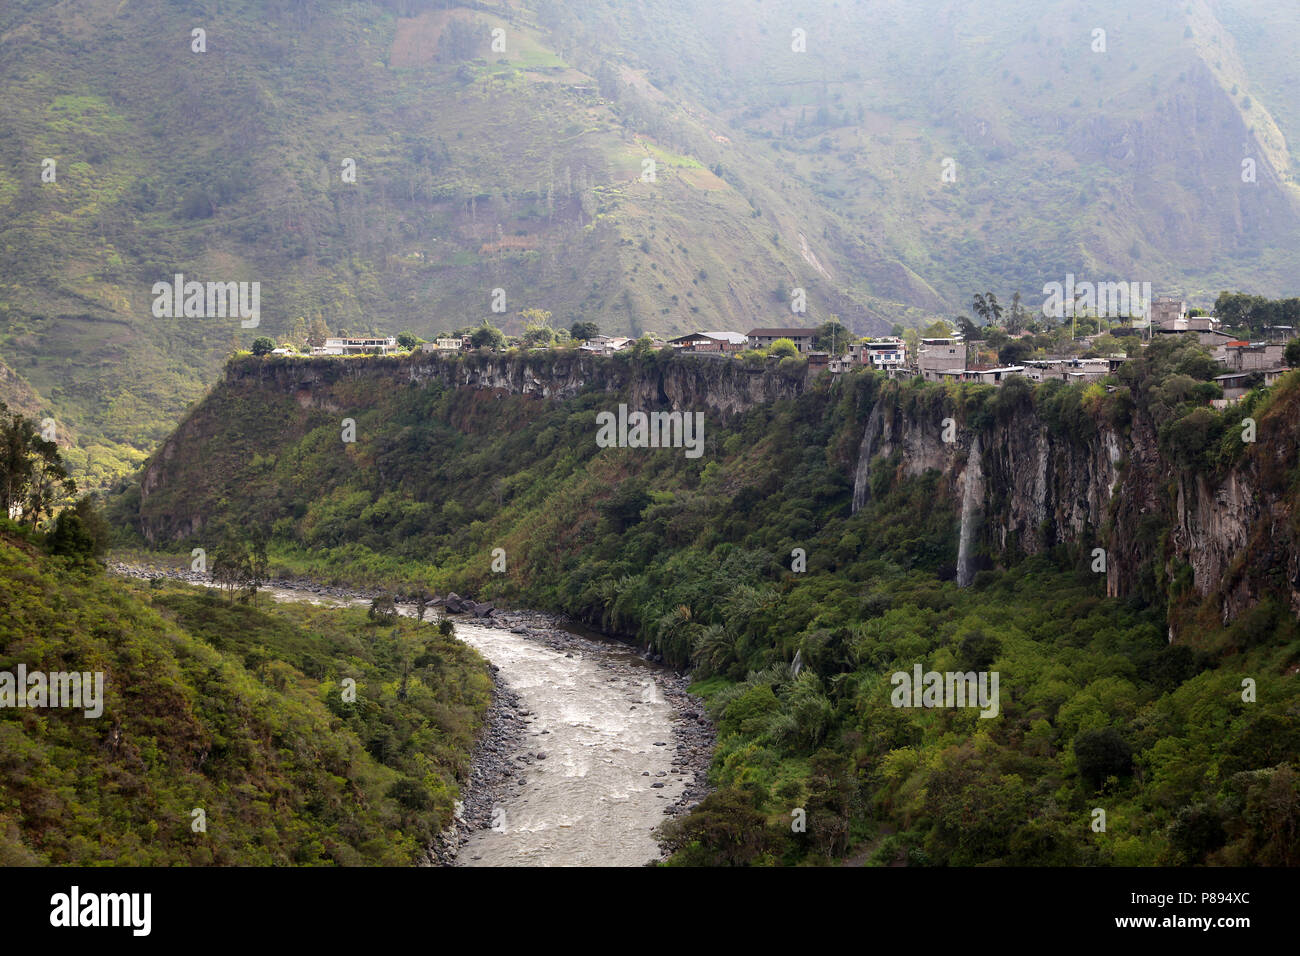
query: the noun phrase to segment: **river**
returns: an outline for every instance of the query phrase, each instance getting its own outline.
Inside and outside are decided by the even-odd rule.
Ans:
[[[543,615],[505,611],[490,625],[453,614],[456,636],[479,652],[494,668],[512,697],[504,719],[515,726],[505,734],[487,727],[470,784],[495,778],[482,826],[463,835],[456,866],[640,866],[662,857],[652,831],[701,795],[711,742],[698,700],[684,693],[685,681],[664,668],[646,661],[624,643],[570,632]],[[346,600],[305,590],[276,587],[263,589],[277,600],[340,604]],[[351,598],[349,604],[369,604],[363,599]]]
[[[456,634],[499,668],[501,676],[518,697],[525,725],[526,774],[524,784],[512,789],[493,812],[492,826],[473,832],[459,852],[458,866],[542,865],[638,866],[660,856],[651,831],[665,819],[665,809],[679,798],[693,774],[675,774],[674,708],[661,689],[662,671],[623,648],[591,646],[562,650],[503,629],[457,622]]]

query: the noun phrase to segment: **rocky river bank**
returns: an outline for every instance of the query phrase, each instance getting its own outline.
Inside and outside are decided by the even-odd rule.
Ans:
[[[651,832],[662,821],[691,809],[708,792],[707,777],[715,738],[701,700],[687,693],[688,678],[659,665],[628,643],[576,633],[567,617],[543,612],[499,609],[452,595],[435,603],[456,623],[457,635],[488,658],[495,690],[474,753],[455,821],[432,844],[418,863],[428,866],[599,863],[571,844],[576,840],[599,847],[608,842],[610,856],[623,864],[653,862],[657,855]],[[380,593],[280,578],[264,586],[281,600],[368,602]],[[116,563],[109,570],[138,579],[161,577],[211,587],[210,575],[185,569],[146,567]],[[634,825],[648,833],[631,840],[615,832]],[[414,616],[415,604],[398,602],[399,612]]]

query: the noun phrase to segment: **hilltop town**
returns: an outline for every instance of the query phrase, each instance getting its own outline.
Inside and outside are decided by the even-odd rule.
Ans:
[[[269,338],[255,343],[254,354],[332,356],[525,350],[572,349],[588,354],[613,355],[621,352],[670,350],[709,359],[765,360],[771,358],[805,365],[810,374],[838,374],[864,367],[895,377],[919,378],[926,381],[999,385],[1016,375],[1037,383],[1053,379],[1089,383],[1105,380],[1156,337],[1193,334],[1223,369],[1214,379],[1223,391],[1219,406],[1238,400],[1254,387],[1271,385],[1300,358],[1300,343],[1288,350],[1296,335],[1295,326],[1251,321],[1253,314],[1289,316],[1288,305],[1236,294],[1219,296],[1225,315],[1193,308],[1176,295],[1152,298],[1144,318],[1103,318],[1080,314],[1058,323],[1029,321],[1022,309],[1001,323],[1002,313],[992,293],[976,297],[976,311],[989,321],[979,327],[963,317],[954,324],[938,318],[922,331],[896,326],[890,336],[856,337],[836,320],[817,327],[756,327],[745,331],[701,330],[666,339],[651,335],[635,338],[601,334],[595,323],[578,321],[569,331],[550,327],[550,314],[533,309],[521,314],[528,323],[520,336],[510,337],[487,323],[425,341],[407,331],[397,336],[318,335],[308,345],[275,347]]]

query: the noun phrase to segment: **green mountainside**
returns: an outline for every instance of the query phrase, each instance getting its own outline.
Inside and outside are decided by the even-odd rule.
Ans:
[[[820,323],[833,313],[861,334],[964,309],[973,289],[1021,290],[1032,308],[1043,284],[1066,274],[1147,281],[1208,301],[1223,287],[1293,295],[1298,215],[1290,143],[1298,134],[1294,96],[1300,16],[1293,8],[1236,0],[1149,3],[1009,0],[990,11],[953,0],[835,3],[792,8],[749,0],[631,0],[617,3],[234,0],[216,7],[201,2],[13,0],[0,14],[0,399],[59,423],[59,440],[75,473],[100,486],[136,466],[213,379],[228,351],[260,334],[300,340],[318,319],[331,330],[435,333],[488,319],[516,331],[522,308],[551,310],[558,326],[589,319],[614,334]],[[189,280],[262,282],[259,328],[220,318],[154,318],[152,288],[180,272]],[[791,314],[790,289],[807,289],[808,313]],[[1242,183],[1242,160],[1256,163],[1256,182]],[[1093,52],[1095,28],[1106,30],[1106,52]],[[493,289],[504,290],[504,313],[491,312]],[[955,182],[942,182],[943,160],[954,160]],[[805,31],[805,52],[792,51],[794,29]],[[204,52],[193,52],[193,29],[204,29]]]
[[[0,573],[5,585],[0,608],[0,670],[102,672],[104,676],[103,714],[89,720],[78,710],[0,708],[0,865],[410,865],[448,822],[491,691],[486,665],[472,650],[436,628],[402,620],[377,627],[362,611],[290,605],[230,603],[214,590],[126,583],[78,561],[44,555],[37,536],[7,524],[0,531]],[[344,702],[341,687],[347,677],[356,681],[355,703]]]
[[[882,864],[1223,864],[1300,862],[1300,697],[1295,688],[1300,632],[1285,602],[1297,525],[1295,446],[1300,384],[1295,377],[1223,413],[1204,407],[1214,366],[1196,343],[1160,342],[1121,376],[1122,386],[946,386],[891,382],[868,371],[804,383],[798,358],[760,369],[663,354],[578,361],[571,356],[461,357],[444,376],[425,359],[239,360],[109,509],[116,522],[159,548],[209,547],[223,524],[267,529],[273,564],[314,578],[439,591],[565,611],[608,631],[637,637],[676,668],[690,667],[719,727],[711,798],[665,832],[678,863],[792,863],[854,858]],[[996,530],[976,536],[973,586],[955,584],[961,505],[939,464],[911,466],[902,449],[872,458],[869,502],[852,510],[860,446],[882,408],[900,430],[950,418],[985,438],[987,469],[1001,461],[996,436],[1039,430],[1059,453],[1083,463],[1115,433],[1126,443],[1125,486],[1160,476],[1149,505],[1116,497],[1109,517],[1073,535],[1061,519],[999,544]],[[1249,482],[1270,518],[1248,530],[1276,542],[1238,554],[1230,574],[1201,592],[1176,542],[1191,524],[1174,478],[1194,488]],[[596,414],[604,409],[668,407],[671,394],[707,411],[703,450],[597,447]],[[891,674],[933,669],[1001,673],[1001,710],[994,721],[968,709],[906,710],[891,705]],[[1128,585],[1112,597],[1091,549],[1099,540],[1125,568]],[[990,486],[988,530],[1013,503],[1010,485]],[[1243,414],[1259,419],[1260,441],[1246,448],[1237,436]],[[1251,596],[1224,624],[1220,600]],[[808,813],[806,836],[790,830],[795,809]],[[355,443],[339,428],[354,419]]]

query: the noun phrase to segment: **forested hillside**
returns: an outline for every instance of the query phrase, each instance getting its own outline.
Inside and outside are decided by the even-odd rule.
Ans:
[[[492,688],[484,661],[448,633],[404,619],[376,626],[363,611],[232,600],[214,590],[111,579],[85,556],[47,555],[50,542],[7,523],[0,530],[0,573],[5,585],[0,610],[0,670],[100,672],[104,675],[102,713],[91,719],[78,710],[0,708],[0,865],[410,865],[449,821]],[[343,699],[346,679],[355,681],[354,703]]]
[[[1293,378],[1224,413],[1211,410],[1213,364],[1194,340],[1153,346],[1111,392],[1099,386],[950,387],[890,382],[866,371],[791,387],[785,396],[755,401],[719,375],[714,363],[660,354],[602,360],[627,372],[593,375],[572,393],[566,357],[462,358],[454,380],[479,384],[457,389],[413,359],[360,359],[331,364],[241,359],[112,506],[116,522],[184,554],[238,525],[268,531],[273,564],[318,578],[465,594],[566,611],[612,632],[638,637],[676,668],[690,668],[719,725],[713,797],[666,833],[680,863],[826,861],[847,855],[877,863],[990,864],[1300,863],[1299,695],[1300,631],[1287,607],[1287,547],[1250,549],[1223,579],[1249,599],[1221,613],[1224,591],[1188,565],[1183,488],[1237,476],[1254,483],[1269,512],[1250,533],[1295,533],[1295,412],[1300,386]],[[1005,422],[1034,422],[1051,445],[1088,447],[1114,433],[1120,475],[1164,474],[1139,519],[1104,510],[1078,528],[1060,520],[1005,538],[998,523],[1016,512],[1006,486],[990,482],[983,530],[974,534],[971,587],[956,586],[961,503],[952,477],[969,443],[926,466],[927,449],[899,426],[900,447],[873,457],[866,504],[854,511],[854,479],[875,408],[893,408],[920,433],[951,417],[963,432],[992,437]],[[680,449],[597,448],[596,414],[636,395],[633,407],[707,408],[704,453],[693,460]],[[891,704],[891,674],[922,669],[999,672],[1001,707],[991,719],[974,710],[907,710]],[[1121,589],[1095,567],[1098,542],[1127,570]],[[1243,414],[1257,417],[1261,441],[1243,448],[1240,425]],[[772,366],[746,373],[778,383],[788,371]],[[999,450],[986,445],[987,474],[996,475]],[[811,821],[803,834],[790,829],[797,808]],[[355,419],[355,442],[343,441],[343,418]]]

